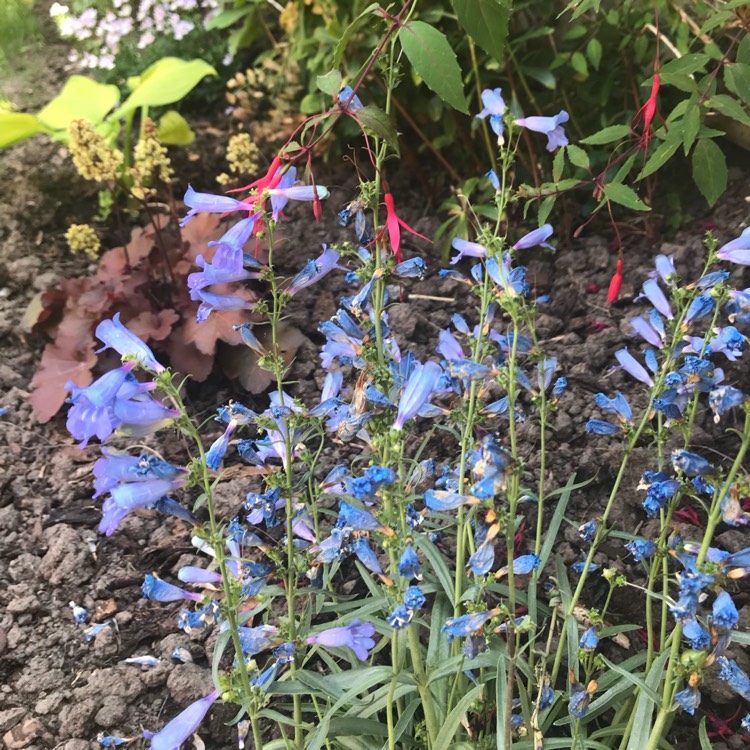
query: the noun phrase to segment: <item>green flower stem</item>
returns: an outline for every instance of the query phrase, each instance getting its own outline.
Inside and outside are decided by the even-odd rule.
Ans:
[[[409,636],[409,643],[415,677],[417,682],[422,704],[428,736],[430,741],[429,748],[434,745],[438,735],[439,728],[434,709],[431,691],[427,682],[427,677],[422,659],[420,645],[415,623],[411,623],[407,628]]]

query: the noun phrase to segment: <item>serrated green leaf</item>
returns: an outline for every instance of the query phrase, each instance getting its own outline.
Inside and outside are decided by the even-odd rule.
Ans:
[[[462,75],[456,55],[444,34],[423,21],[413,21],[399,29],[399,37],[402,47],[414,70],[427,86],[443,100],[459,111],[469,113],[463,89]]]
[[[719,11],[721,12],[711,14],[711,16],[702,26],[697,36],[701,37],[724,23],[733,19],[733,14],[725,10]]]
[[[113,116],[119,117],[139,107],[162,106],[181,100],[206,76],[216,76],[217,74],[213,67],[201,59],[185,60],[172,57],[165,57],[153,64],[140,76],[133,80],[134,87],[131,94]]]
[[[692,156],[692,170],[693,178],[701,193],[706,199],[710,206],[713,206],[726,189],[728,180],[728,173],[726,159],[721,149],[713,140],[701,138],[696,143]]]
[[[35,115],[26,113],[0,113],[0,149],[13,145],[29,138],[38,133],[46,131]]]
[[[634,210],[643,211],[649,211],[651,210],[638,196],[633,189],[621,183],[610,183],[603,186],[604,193],[608,200]]]
[[[387,142],[393,149],[398,156],[399,148],[398,136],[391,118],[382,110],[372,105],[364,107],[356,112],[356,117],[366,130],[377,137]]]
[[[168,110],[160,119],[158,125],[158,136],[160,141],[167,145],[187,145],[193,142],[195,138],[195,134],[183,116],[174,110]]]
[[[745,33],[738,47],[735,59],[737,63],[750,64],[750,36]]]
[[[453,0],[453,6],[459,21],[465,30],[480,47],[492,57],[500,63],[504,63],[504,52],[508,31],[508,25],[512,4],[511,0]]]
[[[602,57],[603,50],[601,42],[594,36],[588,43],[586,47],[586,55],[589,61],[594,68],[594,69],[598,71]]]
[[[363,10],[360,14],[351,21],[342,34],[334,50],[332,65],[335,68],[339,68],[341,64],[349,39],[359,25],[361,21],[378,9],[379,3],[371,3],[368,7]]]
[[[337,69],[333,69],[328,73],[324,75],[318,75],[316,81],[317,88],[323,92],[333,97],[336,97],[341,89],[342,79],[341,73]]]
[[[541,226],[546,222],[553,208],[556,201],[556,196],[552,195],[553,196],[547,196],[542,202],[538,211],[538,222]]]
[[[103,84],[83,76],[73,75],[66,81],[61,92],[44,107],[37,115],[38,120],[45,126],[52,130],[66,130],[70,122],[75,119],[83,119],[93,124],[99,124],[117,103],[120,97],[119,91],[116,86]]]
[[[746,125],[750,125],[750,116],[741,104],[737,100],[730,96],[725,94],[720,94],[710,97],[706,102],[706,107],[713,109],[722,114]]]
[[[740,63],[724,66],[724,80],[727,88],[740,97],[745,104],[750,104],[750,64]]]
[[[701,109],[695,102],[693,106],[689,107],[682,121],[682,139],[684,154],[687,155],[694,143],[701,125]]]
[[[583,149],[578,146],[570,144],[564,148],[566,148],[568,158],[573,165],[588,170],[590,167],[590,163],[588,155]]]
[[[608,144],[626,137],[631,133],[630,127],[626,125],[612,125],[601,130],[581,140],[580,142],[587,145],[601,145]]]
[[[661,67],[660,72],[662,80],[664,80],[665,75],[691,75],[703,70],[710,59],[709,55],[702,53],[690,53],[684,55],[665,64]]]
[[[558,183],[561,178],[565,163],[565,148],[559,148],[553,160],[553,180]]]

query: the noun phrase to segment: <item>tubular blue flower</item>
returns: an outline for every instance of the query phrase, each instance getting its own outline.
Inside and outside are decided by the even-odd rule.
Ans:
[[[717,285],[727,280],[731,274],[726,271],[715,271],[707,274],[702,277],[695,283],[695,287],[702,290],[710,289]]]
[[[731,325],[714,329],[715,337],[711,339],[710,345],[712,353],[723,353],[729,360],[734,361],[742,355],[742,350],[747,340],[735,327]]]
[[[579,526],[578,531],[578,535],[581,540],[585,542],[589,542],[592,541],[596,534],[598,527],[598,523],[597,519],[593,519]]]
[[[607,421],[596,419],[591,419],[585,425],[588,432],[592,434],[611,435],[619,433],[623,431],[622,425],[615,425]]]
[[[568,382],[567,378],[560,376],[555,382],[553,389],[552,395],[555,400],[559,399],[564,395],[567,390],[568,386]]]
[[[729,683],[730,687],[737,693],[745,699],[750,701],[750,679],[746,673],[740,668],[734,660],[728,660],[724,657],[719,657],[717,660],[721,668],[719,678]]]
[[[592,626],[582,635],[579,644],[580,649],[586,652],[594,652],[598,646],[599,638],[596,628]]]
[[[179,418],[181,414],[180,410],[170,409],[150,397],[137,400],[116,400],[113,405],[113,413],[119,419],[120,425],[150,425],[173,419]]]
[[[443,370],[436,362],[428,361],[422,365],[418,362],[409,378],[399,401],[397,417],[393,425],[393,430],[401,430],[405,422],[414,417],[423,405],[427,403],[435,389]]]
[[[193,566],[182,566],[178,572],[177,576],[179,580],[185,583],[201,584],[206,583],[219,583],[223,580],[221,574],[217,571],[212,571]]]
[[[203,598],[200,594],[189,592],[160,579],[152,575],[146,575],[142,587],[142,593],[145,598],[153,601],[168,602],[179,601],[185,599],[199,601]]]
[[[627,348],[624,348],[615,352],[615,356],[622,368],[632,376],[641,382],[649,386],[653,386],[653,381],[647,370],[630,354]]]
[[[484,576],[490,571],[495,559],[494,542],[490,539],[479,545],[474,553],[469,559],[469,566],[473,573],[478,576]]]
[[[75,604],[72,600],[69,604],[75,621],[79,624],[85,624],[90,618],[88,611],[84,608]]]
[[[416,278],[421,281],[426,277],[427,271],[427,266],[424,260],[418,257],[415,257],[397,264],[393,270],[394,275],[403,278]]]
[[[514,575],[526,575],[538,569],[540,562],[540,558],[535,554],[532,553],[518,557],[513,560],[513,567]],[[495,575],[498,579],[507,574],[509,565],[500,568]]]
[[[630,320],[630,323],[635,332],[643,338],[648,343],[660,349],[663,347],[663,341],[659,332],[642,316],[637,316]]]
[[[677,449],[670,455],[675,472],[680,472],[689,477],[704,476],[715,473],[715,469],[706,459],[699,455],[681,449]]]
[[[98,528],[100,532],[110,536],[115,530],[124,517],[133,509],[152,505],[175,489],[185,484],[184,480],[174,480],[170,481],[157,479],[140,482],[133,482],[119,485],[111,489],[111,495],[105,500],[102,510],[103,516]]]
[[[383,572],[379,562],[377,556],[370,546],[366,536],[358,536],[351,544],[351,548],[356,556],[368,570],[376,574],[382,574]]]
[[[496,608],[488,611],[464,615],[459,617],[447,619],[441,629],[441,633],[447,634],[450,639],[457,637],[466,637],[482,628],[487,621],[500,614],[500,609]]]
[[[245,323],[241,325],[234,325],[233,329],[240,333],[244,344],[246,345],[260,356],[265,356],[267,353],[265,349],[254,334],[250,323]]]
[[[716,300],[709,294],[701,294],[694,299],[688,308],[685,318],[685,326],[696,320],[699,320],[713,313],[716,306]]]
[[[721,591],[714,602],[712,610],[712,623],[720,628],[731,629],[737,626],[739,619],[739,615],[735,605],[730,596],[726,591]]]
[[[177,620],[177,626],[189,634],[194,631],[201,630],[210,625],[214,624],[217,620],[220,611],[218,601],[212,600],[203,607],[197,610],[193,611],[182,609]]]
[[[725,412],[734,407],[739,406],[745,402],[746,398],[745,394],[738,389],[730,386],[722,386],[717,389],[709,393],[709,405],[714,414],[714,421],[718,423]]]
[[[750,227],[744,229],[739,237],[727,243],[720,247],[716,254],[720,259],[741,265],[750,265]]]
[[[235,423],[230,423],[223,434],[211,445],[205,456],[205,460],[206,466],[214,472],[218,471],[228,448],[230,438],[235,428]]]
[[[230,197],[197,192],[188,184],[188,189],[183,199],[186,206],[190,209],[186,215],[180,222],[180,227],[184,227],[191,219],[195,215],[199,213],[218,213],[223,214],[238,211],[248,211],[250,207],[246,203]]]
[[[680,482],[676,480],[664,480],[662,481],[654,481],[648,489],[646,497],[642,504],[648,516],[654,518],[665,505],[667,500],[674,496],[680,487]]]
[[[658,283],[655,279],[649,279],[642,285],[642,295],[635,299],[640,299],[641,296],[645,296],[659,313],[669,320],[673,319],[673,314],[668,300]]]
[[[683,635],[688,641],[691,649],[701,650],[710,645],[710,635],[701,625],[697,619],[692,619],[683,623]]]
[[[371,530],[383,530],[382,524],[370,512],[355,507],[341,500],[339,507],[338,525],[341,527],[350,527],[356,531]]]
[[[396,608],[387,618],[388,623],[396,630],[401,630],[408,626],[412,622],[414,615],[414,610],[408,608],[405,604],[400,604]]]
[[[421,566],[418,555],[413,548],[411,542],[407,542],[404,552],[401,557],[398,564],[398,571],[400,575],[408,580],[415,578],[421,581]]]
[[[506,109],[506,105],[501,95],[501,88],[494,89],[484,89],[481,93],[481,97],[483,105],[483,110],[475,117],[481,119],[490,118],[490,124],[493,131],[498,137],[498,143],[502,143],[504,126],[503,121],[503,116]]]
[[[370,466],[361,477],[355,478],[348,478],[346,481],[346,489],[347,493],[362,501],[371,500],[382,486],[390,486],[397,480],[397,475],[392,469],[378,466]]]
[[[488,179],[496,192],[500,192],[501,188],[500,181],[498,176],[494,169],[490,169],[485,175]]]
[[[450,261],[450,265],[455,265],[464,257],[486,258],[487,254],[487,249],[483,246],[477,243],[465,240],[459,237],[455,237],[451,243],[451,247],[458,251],[458,255],[452,257]]]
[[[683,710],[693,716],[696,708],[700,705],[701,699],[701,695],[696,686],[687,685],[689,686],[674,694],[674,699]]]
[[[258,212],[236,223],[218,240],[208,241],[208,247],[228,248],[235,251],[239,251],[243,265],[249,260],[250,265],[256,269],[262,268],[262,264],[250,255],[250,259],[243,257],[242,252],[244,246],[252,235],[257,221],[261,217],[261,213]],[[215,254],[213,264],[218,265]],[[231,255],[222,257],[233,257]]]
[[[458,359],[463,359],[465,355],[460,344],[453,334],[447,329],[442,329],[439,334],[439,342],[436,351],[447,360]]]
[[[491,258],[486,261],[486,265],[487,271],[497,286],[501,288],[508,296],[513,297],[524,296],[529,292],[529,287],[525,279],[526,268],[522,267],[511,269],[509,256],[505,256],[500,263],[496,258]]]
[[[355,619],[345,626],[331,628],[323,631],[306,639],[306,644],[316,644],[327,647],[349,647],[360,661],[365,662],[369,656],[369,650],[375,647],[375,641],[371,638],[375,633],[375,627],[370,623],[362,623],[359,619]]]
[[[443,511],[455,509],[464,504],[476,504],[480,501],[476,496],[459,494],[454,492],[430,489],[425,492],[424,497],[425,504],[428,509],[435,511]]]
[[[695,619],[699,602],[697,593],[689,592],[682,594],[677,602],[669,607],[671,613],[677,622],[683,623]]]
[[[203,698],[193,703],[172,720],[158,733],[144,731],[144,737],[150,740],[150,750],[176,750],[195,732],[213,704],[219,697],[219,691],[214,690]]]
[[[194,292],[194,299],[201,302],[197,310],[196,317],[196,322],[204,322],[213,311],[231,311],[251,309],[255,308],[255,300],[238,295],[220,294],[205,291],[204,289],[196,289]]]
[[[120,313],[116,313],[111,320],[104,320],[96,327],[96,337],[105,344],[97,353],[113,347],[121,356],[131,356],[138,360],[142,366],[158,373],[165,369],[155,358],[150,348],[137,336],[128,329],[120,321]]]
[[[547,240],[554,232],[552,225],[547,223],[541,227],[526,234],[513,245],[513,249],[518,250],[526,249],[537,246],[541,246],[554,251],[556,248],[548,243]]]
[[[298,273],[285,290],[286,293],[292,296],[303,289],[317,282],[332,270],[337,264],[340,257],[339,253],[323,244],[323,253],[315,259],[308,262],[302,271]]]
[[[267,649],[274,643],[274,639],[278,634],[277,628],[269,625],[262,625],[255,627],[239,627],[238,631],[242,650],[245,657],[250,657]],[[222,632],[228,628],[228,624],[222,622]]]
[[[268,189],[267,193],[273,197],[280,197],[288,200],[292,200],[308,202],[326,199],[331,195],[326,187],[318,185],[311,185],[307,186],[301,185],[293,185],[289,187],[280,187]],[[278,216],[278,209],[275,209],[276,216],[274,218]]]
[[[549,152],[553,152],[560,146],[566,146],[569,142],[565,134],[562,124],[568,121],[569,117],[568,113],[564,110],[552,117],[543,117],[535,116],[516,120],[516,124],[533,131],[545,134],[548,138],[548,142],[546,148]]]
[[[231,283],[259,277],[260,273],[247,271],[243,265],[243,255],[241,249],[233,247],[227,244],[221,244],[215,254],[212,262],[208,262],[201,254],[196,257],[196,264],[203,270],[189,275],[187,279],[187,285],[193,300],[200,299],[196,291],[215,284]]]
[[[409,586],[404,594],[404,604],[410,609],[420,609],[425,605],[426,599],[420,587],[418,586]]]
[[[596,682],[592,681],[588,686],[594,688],[590,691],[581,683],[573,682],[571,686],[571,692],[569,702],[569,711],[574,717],[580,719],[586,715],[593,692],[596,688]]]
[[[656,272],[663,281],[670,286],[675,287],[676,285],[676,277],[677,275],[673,259],[675,255],[670,255],[658,254],[655,259],[655,264]]]
[[[337,100],[344,110],[352,114],[363,108],[363,104],[352,88],[353,87],[347,85],[341,88],[337,95]]]
[[[734,290],[730,292],[730,299],[727,303],[725,308],[729,318],[730,323],[736,323],[745,324],[750,322],[750,288],[743,290]]]
[[[595,399],[596,404],[603,412],[617,416],[623,422],[628,423],[632,423],[633,419],[632,411],[625,397],[620,391],[616,395],[613,399],[609,399],[605,394],[601,393],[596,394]]]
[[[636,539],[629,542],[624,545],[633,556],[636,562],[652,557],[657,552],[657,548],[656,544],[649,540],[642,540]]]

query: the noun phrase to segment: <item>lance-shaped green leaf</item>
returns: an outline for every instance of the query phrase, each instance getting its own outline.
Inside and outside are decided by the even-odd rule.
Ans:
[[[435,94],[459,111],[467,113],[468,109],[464,93],[461,71],[455,53],[444,34],[423,21],[413,21],[402,27],[399,32],[399,37],[403,50],[417,74]]]
[[[607,199],[631,209],[641,211],[651,211],[650,207],[643,203],[633,189],[620,183],[611,183],[603,186],[604,193]]]
[[[508,0],[453,0],[453,6],[460,23],[473,40],[498,62],[503,62],[505,45],[508,32],[508,25],[512,2]]]
[[[397,133],[392,120],[384,111],[372,105],[369,105],[364,107],[356,112],[356,118],[368,132],[385,141],[393,148],[397,155],[399,154],[399,146]]]
[[[695,145],[692,156],[692,170],[693,178],[698,188],[709,204],[712,207],[727,188],[728,174],[726,159],[721,149],[713,140],[706,138],[700,138]]]

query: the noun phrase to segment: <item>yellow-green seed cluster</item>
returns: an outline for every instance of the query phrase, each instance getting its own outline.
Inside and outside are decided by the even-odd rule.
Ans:
[[[84,253],[93,259],[97,258],[101,247],[100,241],[93,227],[87,224],[71,224],[64,236],[72,253]]]
[[[76,169],[84,179],[102,182],[114,182],[123,163],[123,155],[120,151],[109,146],[101,135],[97,132],[92,124],[82,119],[71,120],[68,126],[69,147]]]
[[[166,182],[170,181],[174,174],[166,146],[162,144],[158,136],[157,126],[150,118],[146,118],[143,127],[143,135],[136,145],[134,151],[134,157],[137,180],[142,183],[149,184],[156,179]]]
[[[240,133],[231,137],[227,148],[226,156],[231,174],[223,173],[216,178],[220,185],[228,185],[232,180],[232,175],[252,175],[257,172],[259,165],[259,150],[248,133]]]

